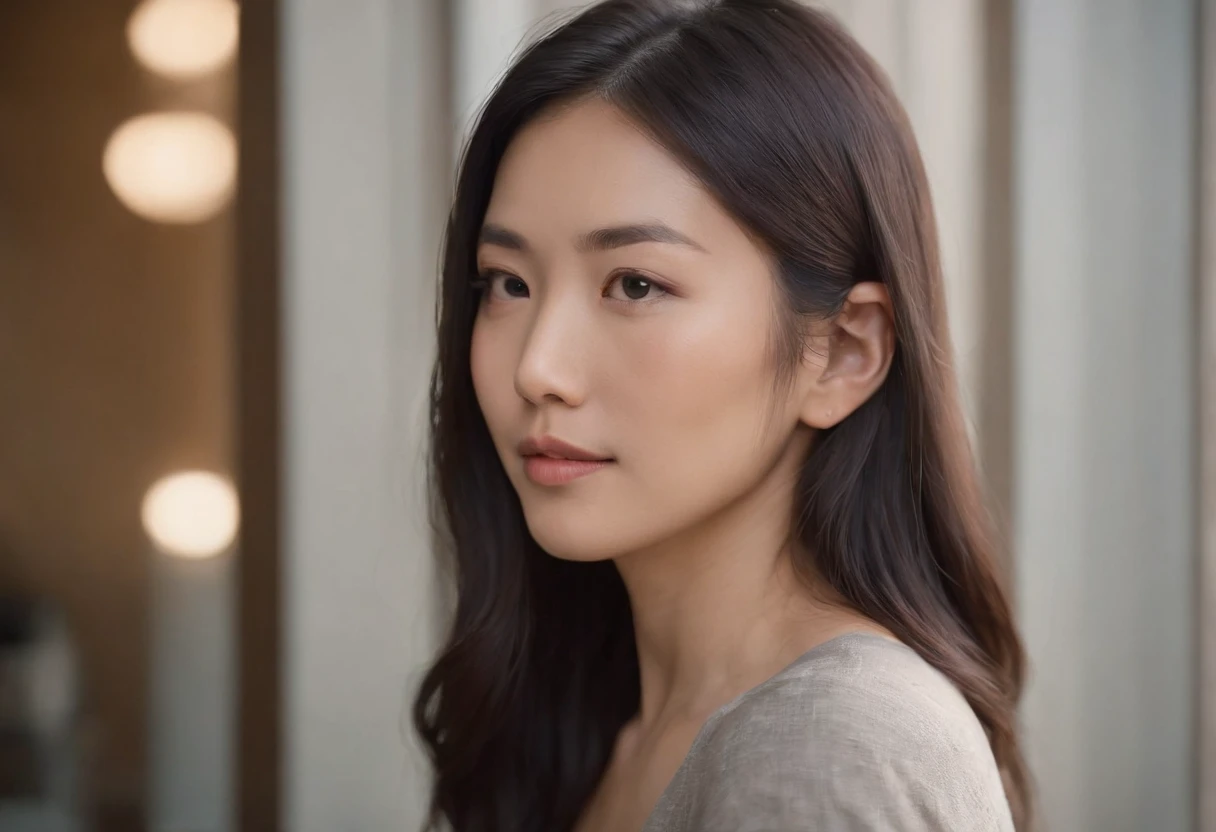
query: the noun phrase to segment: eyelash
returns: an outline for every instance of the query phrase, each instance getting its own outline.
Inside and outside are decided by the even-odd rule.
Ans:
[[[613,273],[602,291],[602,296],[607,298],[607,293],[614,284],[629,278],[638,278],[660,293],[657,297],[649,297],[638,299],[629,299],[609,298],[610,300],[629,305],[653,303],[672,293],[672,290],[662,283],[640,272],[631,270],[624,270]],[[486,292],[491,291],[495,279],[500,278],[517,280],[527,286],[526,282],[517,276],[501,270],[491,269],[481,273],[470,282],[475,291],[483,292],[483,300],[494,300]],[[523,299],[518,296],[511,299]]]
[[[493,283],[496,278],[514,279],[526,285],[522,279],[505,271],[497,270],[488,270],[481,273],[471,281],[471,285],[475,291],[482,293],[482,299],[487,301],[491,299],[487,292],[491,290]]]

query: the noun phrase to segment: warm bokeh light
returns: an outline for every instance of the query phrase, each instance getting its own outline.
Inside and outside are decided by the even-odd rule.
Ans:
[[[149,489],[143,501],[142,519],[145,530],[159,548],[169,554],[194,559],[212,557],[225,551],[233,542],[239,525],[239,501],[233,485],[224,477],[205,471],[183,471],[162,478]]]
[[[189,223],[204,220],[220,211],[230,199],[234,190],[237,162],[236,141],[230,129],[213,117],[201,113],[166,112],[136,116],[118,127],[107,142],[103,157],[103,171],[113,191],[128,208],[145,218],[160,222]]]
[[[131,50],[141,63],[154,72],[174,78],[190,78],[216,70],[229,61],[236,52],[239,28],[238,6],[234,0],[144,0],[131,15],[126,29]]]

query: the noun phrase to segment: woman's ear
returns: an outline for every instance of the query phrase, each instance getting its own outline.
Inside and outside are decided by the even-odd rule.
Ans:
[[[805,381],[801,420],[810,427],[822,429],[838,424],[874,394],[885,380],[894,355],[895,339],[893,308],[886,286],[875,281],[856,284],[848,295],[840,313],[825,325],[809,348],[816,354],[804,363]]]

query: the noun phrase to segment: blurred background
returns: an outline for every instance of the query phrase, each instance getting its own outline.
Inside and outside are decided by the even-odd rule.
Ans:
[[[404,712],[439,629],[424,507],[423,442],[439,240],[459,148],[471,117],[518,45],[579,5],[551,0],[243,0],[4,0],[0,5],[0,828],[7,832],[321,832],[417,828],[427,781]],[[1216,830],[1216,0],[823,0],[887,69],[917,129],[939,213],[955,342],[973,432],[1010,547],[1008,567],[1033,666],[1022,718],[1046,830]]]

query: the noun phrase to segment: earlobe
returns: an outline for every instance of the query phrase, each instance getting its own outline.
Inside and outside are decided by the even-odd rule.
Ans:
[[[823,429],[836,425],[857,409],[881,387],[887,376],[894,354],[895,341],[893,309],[886,287],[878,282],[859,283],[851,290],[839,315],[828,324],[828,332],[815,340],[824,346],[818,360],[807,362],[807,391],[803,404],[802,421],[812,428]]]

